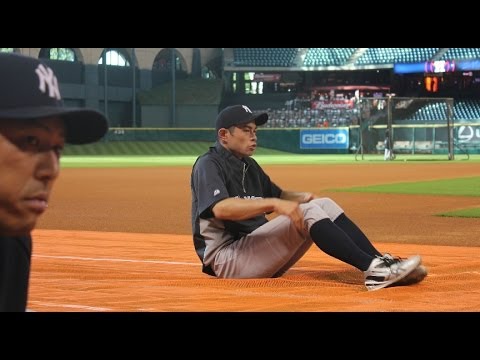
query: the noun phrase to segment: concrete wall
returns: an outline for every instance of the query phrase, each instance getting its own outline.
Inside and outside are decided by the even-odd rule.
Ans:
[[[159,127],[163,128],[167,127],[186,128],[215,128],[215,120],[218,113],[218,107],[213,105],[180,105],[175,108],[175,120],[173,123],[171,107],[164,105],[145,105],[141,107],[142,127]]]
[[[132,88],[133,80],[133,72],[128,68],[108,67],[107,73],[108,81],[107,90],[104,86],[104,76],[103,65],[99,67],[98,63],[104,48],[72,48],[79,62],[73,63],[51,60],[46,60],[57,75],[63,99],[68,104],[77,104],[102,111],[107,113],[111,126],[128,126],[133,123],[133,104],[134,92]],[[217,113],[218,108],[201,107],[194,110],[182,107],[177,108],[176,123],[172,124],[169,107],[161,108],[141,109],[137,100],[135,113],[137,126],[173,126],[188,127],[195,123],[195,118],[199,119],[198,126],[202,127],[211,124]],[[159,53],[168,48],[123,48],[118,50],[125,55],[130,64],[134,64],[137,70],[135,84],[136,90],[148,90],[152,88],[152,69],[155,58]],[[191,74],[194,48],[175,48],[182,60],[186,73]],[[202,68],[211,60],[222,55],[222,48],[199,48]],[[14,51],[33,57],[38,58],[41,48],[14,48]],[[105,108],[105,95],[109,99]]]

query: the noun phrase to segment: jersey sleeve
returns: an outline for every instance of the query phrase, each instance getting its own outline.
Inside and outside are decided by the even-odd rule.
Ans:
[[[229,197],[229,194],[226,185],[226,180],[219,164],[211,158],[203,157],[198,160],[194,167],[192,177],[192,190],[197,201],[197,211],[201,218],[208,218],[213,217],[212,209],[213,205],[220,201]]]

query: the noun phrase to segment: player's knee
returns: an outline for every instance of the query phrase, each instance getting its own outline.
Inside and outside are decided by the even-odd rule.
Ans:
[[[322,198],[320,198],[313,200],[316,204],[317,205],[321,207],[329,216],[331,219],[336,218],[339,214],[343,212],[343,210],[335,201],[330,198],[326,197]]]
[[[334,202],[331,198],[325,197],[321,198],[319,198],[312,200],[322,207],[333,206],[338,206],[335,201]]]

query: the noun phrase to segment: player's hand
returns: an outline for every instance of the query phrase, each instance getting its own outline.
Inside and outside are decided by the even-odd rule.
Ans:
[[[299,232],[303,233],[305,229],[304,228],[304,220],[303,213],[299,206],[299,202],[293,201],[278,199],[275,204],[274,211],[281,215],[285,215],[291,218],[292,221]]]
[[[306,203],[318,197],[314,194],[309,192],[304,192],[303,194],[302,203]]]
[[[318,198],[318,196],[313,193],[309,192],[286,191],[282,191],[280,198],[284,200],[294,201],[298,203],[307,203],[312,200]]]

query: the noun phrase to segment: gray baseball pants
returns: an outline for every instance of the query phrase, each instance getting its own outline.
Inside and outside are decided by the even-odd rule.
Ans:
[[[300,205],[303,212],[305,229],[303,234],[298,231],[289,217],[284,215],[280,215],[255,230],[251,233],[223,248],[216,254],[214,263],[212,267],[217,277],[222,278],[269,278],[281,276],[289,269],[306,253],[313,243],[310,234],[310,229],[313,224],[320,220],[328,218],[334,221],[344,210],[330,198],[319,198]]]

